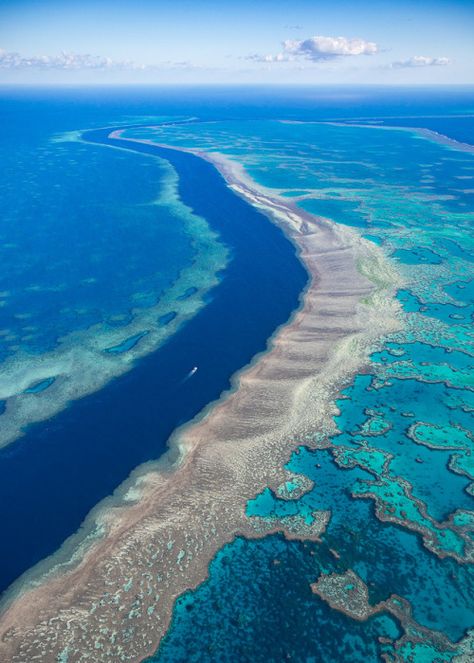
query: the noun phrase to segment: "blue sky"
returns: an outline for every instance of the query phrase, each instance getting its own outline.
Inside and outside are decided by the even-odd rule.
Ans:
[[[76,2],[72,0],[0,0],[0,83],[286,83],[378,83],[395,84],[474,83],[474,0],[397,0],[259,0],[234,2],[227,0],[101,0]]]

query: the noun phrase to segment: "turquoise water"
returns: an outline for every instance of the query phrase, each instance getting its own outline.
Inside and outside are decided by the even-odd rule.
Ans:
[[[179,652],[185,651],[190,660],[206,660],[205,650],[213,661],[244,657],[247,638],[254,643],[254,660],[281,660],[288,653],[296,660],[324,660],[376,660],[381,651],[373,621],[358,625],[331,610],[307,590],[321,573],[355,571],[366,584],[373,604],[396,593],[411,604],[413,625],[397,625],[409,637],[400,651],[415,653],[415,661],[451,660],[452,656],[431,633],[437,632],[456,643],[474,626],[474,542],[473,479],[474,336],[472,332],[474,265],[474,155],[440,145],[407,131],[317,124],[247,121],[127,131],[128,137],[155,137],[156,141],[220,152],[244,164],[249,174],[258,182],[312,212],[357,229],[364,236],[380,245],[395,261],[404,284],[397,296],[403,329],[387,337],[371,358],[370,370],[343,391],[336,423],[341,434],[330,439],[330,449],[295,454],[287,468],[312,479],[316,486],[297,500],[283,500],[266,491],[248,505],[247,515],[266,518],[295,514],[307,519],[314,509],[331,509],[331,519],[322,545],[287,543],[275,536],[258,542],[235,541],[220,552],[211,566],[210,580],[178,601],[172,628],[154,660],[184,660]],[[342,631],[347,652],[337,657],[324,647]],[[338,552],[338,562],[320,566],[326,545]],[[278,643],[269,641],[270,624],[284,634]],[[326,624],[327,636],[321,644],[315,622]],[[213,624],[211,634],[192,636],[207,623]],[[237,645],[231,634],[235,624],[244,634]],[[412,634],[420,627],[424,629],[421,644]],[[273,565],[283,549],[286,563]],[[352,629],[363,629],[362,644]],[[276,616],[274,603],[279,601],[280,611]],[[392,643],[400,636],[391,632]]]

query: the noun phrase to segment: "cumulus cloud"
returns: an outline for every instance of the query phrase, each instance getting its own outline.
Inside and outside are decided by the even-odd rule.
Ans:
[[[10,52],[0,49],[0,69],[20,70],[31,69],[54,70],[82,70],[86,69],[103,70],[144,70],[148,66],[138,64],[131,61],[120,61],[105,57],[87,54],[82,54],[62,52],[58,55],[24,56],[19,53],[14,52]]]
[[[262,62],[270,63],[291,61],[297,59],[303,59],[315,62],[327,61],[349,56],[370,55],[376,54],[379,50],[378,45],[374,42],[370,42],[360,38],[330,37],[320,35],[301,40],[285,40],[283,43],[283,52],[273,55],[249,55],[246,59]]]
[[[450,64],[451,60],[446,57],[438,57],[416,56],[412,57],[402,61],[398,61],[391,63],[390,68],[417,68],[421,67],[442,66],[446,66]]]
[[[303,40],[286,40],[283,44],[285,51],[314,61],[326,60],[344,56],[372,55],[378,52],[378,45],[374,42],[369,42],[360,38],[349,39],[345,37],[337,37],[316,36]]]

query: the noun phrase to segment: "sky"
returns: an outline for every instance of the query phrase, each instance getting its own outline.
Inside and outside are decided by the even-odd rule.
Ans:
[[[0,0],[0,84],[236,84],[474,84],[474,0],[80,0]]]

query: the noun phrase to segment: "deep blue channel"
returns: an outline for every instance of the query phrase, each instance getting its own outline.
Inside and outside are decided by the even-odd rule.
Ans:
[[[267,218],[231,191],[218,171],[210,164],[193,155],[146,145],[130,143],[132,150],[168,159],[179,174],[179,194],[183,202],[208,221],[231,251],[231,259],[208,304],[161,348],[139,361],[130,373],[114,380],[99,392],[72,403],[70,407],[47,422],[31,426],[24,437],[0,451],[0,505],[1,543],[0,590],[4,590],[27,569],[59,548],[63,541],[77,530],[91,508],[108,495],[141,463],[161,457],[172,430],[193,417],[230,386],[230,377],[257,353],[265,349],[267,340],[278,326],[288,320],[307,281],[307,274],[297,257],[293,245]],[[93,130],[84,135],[88,141],[100,144],[124,146],[124,142],[108,138],[108,130]],[[191,380],[181,381],[194,365],[200,367]]]

